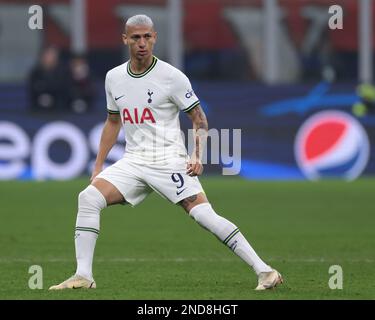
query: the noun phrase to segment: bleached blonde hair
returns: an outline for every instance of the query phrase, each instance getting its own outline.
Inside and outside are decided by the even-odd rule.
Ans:
[[[140,26],[138,25],[147,26],[153,28],[154,26],[152,19],[146,15],[142,14],[138,14],[140,15],[135,15],[129,18],[126,23],[125,26],[125,32],[127,29],[127,27],[132,26]]]

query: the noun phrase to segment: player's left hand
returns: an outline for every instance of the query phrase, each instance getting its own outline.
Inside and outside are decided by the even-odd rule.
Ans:
[[[203,166],[200,160],[201,159],[190,159],[187,165],[187,171],[186,173],[190,176],[198,176],[202,174],[203,170]]]

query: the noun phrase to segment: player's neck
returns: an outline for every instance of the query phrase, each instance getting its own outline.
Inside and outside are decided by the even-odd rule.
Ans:
[[[146,57],[143,59],[130,58],[130,68],[133,73],[138,74],[142,73],[148,69],[152,63],[153,59],[153,55],[148,56],[150,57]]]

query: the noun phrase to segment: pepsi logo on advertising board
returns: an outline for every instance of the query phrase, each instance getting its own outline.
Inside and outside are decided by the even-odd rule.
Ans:
[[[296,160],[300,169],[309,180],[316,180],[326,178],[340,178],[350,180],[356,179],[364,170],[369,160],[369,140],[366,132],[362,125],[353,116],[341,111],[322,111],[311,116],[301,126],[296,136],[294,147]]]

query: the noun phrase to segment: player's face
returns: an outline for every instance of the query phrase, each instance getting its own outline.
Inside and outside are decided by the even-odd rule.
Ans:
[[[156,41],[157,34],[152,28],[145,26],[130,26],[132,27],[127,27],[126,31],[123,35],[124,44],[129,46],[130,56],[139,60],[143,60],[148,58],[148,57],[152,56],[153,47]]]

